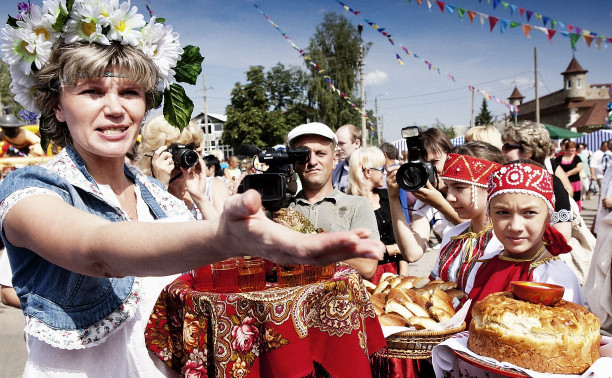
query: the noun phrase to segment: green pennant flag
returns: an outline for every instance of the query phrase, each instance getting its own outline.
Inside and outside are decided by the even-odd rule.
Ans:
[[[572,33],[570,35],[571,48],[574,49],[575,49],[576,42],[578,41],[581,35],[582,34]]]
[[[464,13],[466,12],[466,9],[458,7],[456,8],[457,12],[457,13],[460,19],[463,20]]]
[[[556,26],[558,22],[556,20],[552,19],[551,18],[550,23],[551,29],[554,29]]]
[[[510,24],[510,28],[512,28],[522,25],[521,23],[513,21],[511,21]]]

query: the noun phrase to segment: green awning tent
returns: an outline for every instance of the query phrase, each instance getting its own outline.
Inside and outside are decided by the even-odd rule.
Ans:
[[[542,125],[546,128],[549,133],[550,137],[550,139],[556,139],[573,138],[580,137],[584,135],[583,133],[576,132],[563,128],[547,124],[542,123]]]

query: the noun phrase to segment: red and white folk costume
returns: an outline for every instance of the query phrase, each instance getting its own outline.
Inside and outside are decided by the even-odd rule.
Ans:
[[[479,233],[472,232],[471,221],[467,221],[454,227],[446,233],[442,240],[440,253],[431,273],[431,279],[438,277],[443,280],[456,282],[459,289],[469,292],[473,284],[473,277],[469,274],[481,264],[477,260],[491,257],[499,253],[503,247],[493,234],[491,227],[487,227]],[[440,177],[446,181],[455,181],[471,185],[472,202],[477,209],[477,187],[487,188],[489,177],[493,171],[497,170],[502,165],[490,161],[464,155],[449,153]]]
[[[556,256],[560,254],[569,252],[571,249],[562,235],[548,223],[543,236],[544,243],[541,251],[531,258],[521,259],[515,259],[504,256],[503,252],[487,259],[482,259],[482,266],[473,275],[474,285],[468,296],[472,300],[472,304],[492,293],[510,290],[510,281],[526,281],[550,283],[560,285],[565,287],[564,299],[584,306],[584,296],[577,278],[570,268]],[[554,197],[552,179],[551,175],[544,169],[533,165],[521,163],[516,163],[503,166],[491,175],[488,188],[487,211],[488,213],[491,199],[498,195],[507,193],[526,194],[536,196],[545,202],[551,219],[554,211]],[[547,250],[552,256],[547,257]]]

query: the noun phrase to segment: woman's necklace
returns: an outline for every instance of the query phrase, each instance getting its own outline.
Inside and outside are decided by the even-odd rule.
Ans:
[[[535,261],[541,257],[546,251],[545,247],[547,246],[544,243],[536,253],[535,255],[530,258],[524,259],[511,258],[511,257],[504,256],[504,252],[506,252],[506,250],[503,251],[498,255],[501,260],[512,262],[530,262]]]

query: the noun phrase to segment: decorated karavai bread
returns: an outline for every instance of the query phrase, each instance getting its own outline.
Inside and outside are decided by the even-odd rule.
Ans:
[[[532,370],[546,373],[567,374],[581,374],[591,366],[599,357],[600,333],[600,319],[580,305],[562,300],[550,306],[517,299],[509,292],[492,293],[475,304],[472,311],[472,318],[469,328],[468,348],[479,355],[493,358],[499,361],[505,361]]]

